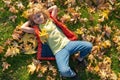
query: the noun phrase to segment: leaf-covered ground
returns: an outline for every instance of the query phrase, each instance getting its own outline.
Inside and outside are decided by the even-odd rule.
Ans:
[[[73,31],[78,35],[79,39],[80,40],[84,40],[89,41],[93,44],[93,48],[89,56],[86,58],[88,62],[88,66],[85,70],[80,66],[78,66],[76,61],[75,60],[76,56],[72,57],[71,58],[70,63],[71,67],[75,68],[75,69],[82,80],[120,80],[120,0],[25,0],[0,0],[0,66],[0,80],[61,80],[61,78],[57,69],[55,61],[40,61],[36,60],[36,51],[37,43],[34,35],[25,33],[21,31],[20,27],[26,20],[26,15],[27,15],[26,11],[29,7],[33,5],[34,2],[39,2],[43,3],[47,7],[54,5],[54,4],[58,6],[59,10],[58,15],[58,19],[67,25],[69,29]],[[68,79],[70,78],[66,79],[64,80],[70,80]]]

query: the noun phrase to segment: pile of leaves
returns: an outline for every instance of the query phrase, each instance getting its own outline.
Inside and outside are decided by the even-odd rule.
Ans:
[[[87,71],[97,75],[100,76],[101,80],[119,80],[120,78],[120,72],[115,73],[111,66],[115,63],[112,62],[112,56],[110,55],[118,55],[117,59],[120,63],[120,31],[119,27],[120,25],[115,24],[115,21],[112,20],[113,17],[117,19],[120,19],[120,12],[119,14],[120,8],[120,2],[116,0],[99,0],[96,2],[97,0],[29,0],[27,6],[25,6],[19,1],[12,2],[12,0],[3,0],[4,3],[11,13],[15,14],[9,17],[9,19],[13,22],[15,22],[17,18],[17,13],[21,12],[22,10],[21,18],[26,17],[27,13],[25,13],[28,7],[37,2],[37,3],[41,3],[45,4],[46,7],[49,7],[55,4],[60,8],[58,15],[58,19],[62,22],[66,24],[72,30],[77,34],[80,40],[84,40],[89,41],[93,44],[93,48],[90,55],[88,57],[88,61],[89,63],[86,70]],[[8,39],[5,43],[5,46],[7,46],[7,49],[4,49],[1,45],[0,48],[0,52],[1,54],[4,50],[5,52],[4,57],[3,55],[4,60],[2,64],[3,70],[4,72],[8,67],[12,66],[5,61],[8,57],[11,57],[16,56],[23,53],[24,54],[33,54],[37,52],[36,49],[37,45],[36,38],[33,34],[24,33],[20,28],[23,23],[22,21],[20,24],[16,26],[15,30],[13,31],[12,38]],[[47,74],[47,79],[45,80],[54,80],[57,75],[57,71],[55,66],[54,66],[49,62],[45,63],[44,65],[42,61],[39,61],[34,58],[32,61],[32,63],[27,66],[28,70],[28,73],[32,74],[37,73],[38,73],[38,77],[42,77]]]

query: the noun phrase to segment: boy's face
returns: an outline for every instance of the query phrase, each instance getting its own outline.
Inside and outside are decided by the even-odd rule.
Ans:
[[[33,20],[36,24],[40,24],[44,23],[44,19],[45,21],[44,16],[42,13],[38,13],[34,15],[33,16]]]

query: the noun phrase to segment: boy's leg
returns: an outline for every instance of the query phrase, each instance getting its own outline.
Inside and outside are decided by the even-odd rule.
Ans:
[[[72,54],[77,52],[80,51],[80,57],[81,59],[85,57],[91,50],[92,48],[92,44],[90,42],[84,41],[70,41],[66,47],[64,48],[67,49],[69,52],[70,53]]]
[[[71,69],[69,65],[69,59],[70,55],[68,51],[64,48],[65,49],[63,49],[56,54],[55,56],[58,68],[58,69],[60,73],[63,77],[72,77],[76,75],[76,73],[72,70]]]

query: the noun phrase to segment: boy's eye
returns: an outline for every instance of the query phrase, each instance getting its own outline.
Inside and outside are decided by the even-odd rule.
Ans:
[[[38,14],[37,17],[40,17],[40,14]]]

